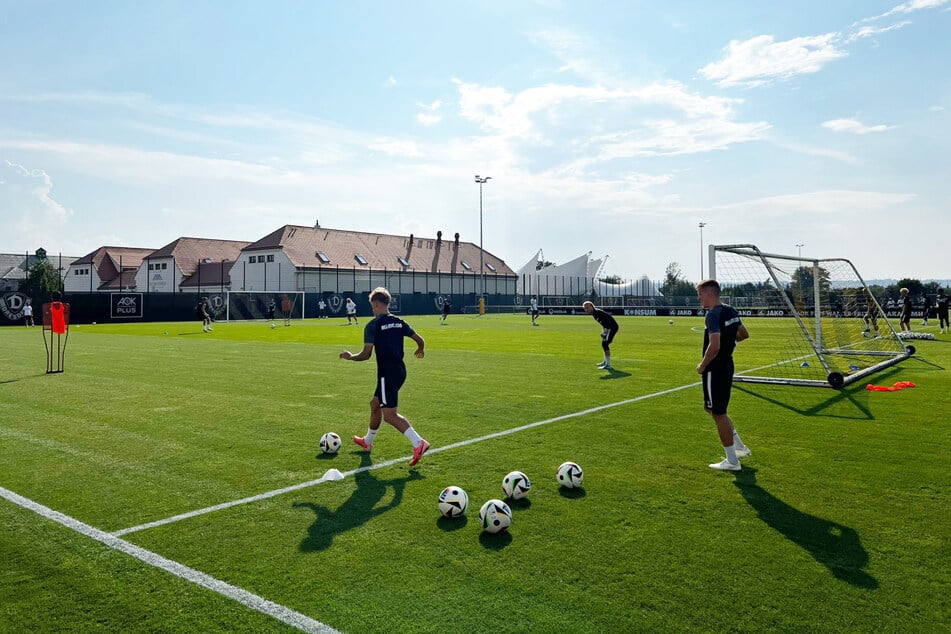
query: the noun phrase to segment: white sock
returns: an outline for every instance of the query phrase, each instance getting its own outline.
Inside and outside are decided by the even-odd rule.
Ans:
[[[740,437],[734,428],[733,435],[734,442],[733,446],[735,449],[739,449],[745,446]]]
[[[368,444],[372,444],[378,431],[379,430],[369,429],[368,430],[365,436],[365,442]]]
[[[731,464],[738,464],[738,459],[735,450],[733,446],[724,447],[726,454],[727,461]]]
[[[414,448],[418,446],[422,441],[422,439],[418,433],[410,425],[404,433],[404,436],[408,438]]]
[[[610,365],[611,363],[611,355],[609,354],[607,355],[605,355],[605,363],[606,365]]]

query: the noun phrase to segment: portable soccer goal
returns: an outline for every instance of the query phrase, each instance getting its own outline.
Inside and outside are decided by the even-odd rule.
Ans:
[[[225,319],[229,321],[236,320],[262,320],[266,319],[281,320],[288,324],[291,320],[304,318],[304,292],[300,291],[267,292],[259,291],[227,291],[225,304],[226,308]],[[270,315],[270,310],[273,305],[273,316]]]
[[[710,276],[721,284],[721,301],[735,307],[742,317],[770,317],[772,355],[775,360],[753,370],[735,374],[734,381],[840,388],[898,363],[914,354],[914,347],[904,344],[853,264],[847,259],[835,258],[822,259],[764,253],[753,245],[709,245]]]

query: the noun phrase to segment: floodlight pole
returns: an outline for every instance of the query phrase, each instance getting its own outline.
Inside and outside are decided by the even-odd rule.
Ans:
[[[493,177],[488,176],[483,178],[476,174],[475,178],[475,182],[479,184],[479,190],[480,194],[479,207],[480,245],[480,257],[481,297],[485,297],[485,276],[483,258],[484,251],[483,244],[483,185]]]
[[[703,228],[708,224],[704,222],[699,222],[700,240],[700,281],[702,282],[704,279],[704,274],[703,261],[704,257],[703,248]]]

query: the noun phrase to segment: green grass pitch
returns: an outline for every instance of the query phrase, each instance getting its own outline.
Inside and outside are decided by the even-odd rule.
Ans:
[[[0,328],[0,487],[108,533],[315,480],[332,467],[345,473],[374,464],[396,462],[327,482],[122,535],[122,539],[344,632],[919,631],[949,631],[951,586],[949,439],[951,336],[915,342],[919,355],[871,378],[878,385],[911,380],[917,387],[890,393],[868,392],[864,383],[841,390],[739,384],[729,410],[752,453],[739,474],[713,472],[706,465],[722,456],[712,420],[702,411],[695,367],[700,355],[702,319],[624,317],[613,349],[614,374],[600,371],[599,326],[589,317],[542,317],[537,328],[524,315],[452,316],[444,327],[436,315],[406,318],[428,342],[425,360],[406,355],[409,375],[399,409],[434,447],[415,469],[409,469],[410,442],[384,423],[371,456],[358,452],[349,437],[365,433],[375,365],[338,360],[340,349],[360,350],[363,325],[348,328],[341,319],[304,321],[271,329],[267,322],[221,323],[205,336],[198,323],[83,325],[70,331],[64,374],[47,376],[40,329]],[[290,625],[129,556],[7,500],[0,498],[0,631],[282,632]],[[534,485],[527,501],[511,503],[514,519],[508,534],[481,534],[477,510],[487,498],[501,498],[501,478],[514,468],[526,472]],[[777,361],[769,319],[748,319],[751,336],[736,352],[737,370]],[[447,484],[464,487],[471,500],[465,520],[440,520],[437,496]],[[585,468],[584,488],[573,493],[558,489],[554,470],[568,459]],[[340,433],[345,445],[335,457],[319,456],[318,439],[327,430]],[[542,420],[549,423],[440,450]]]

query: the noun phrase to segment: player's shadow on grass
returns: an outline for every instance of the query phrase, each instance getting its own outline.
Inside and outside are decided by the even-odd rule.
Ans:
[[[357,471],[353,476],[356,487],[352,495],[335,510],[331,510],[322,505],[306,502],[295,502],[292,507],[310,509],[317,516],[299,546],[301,552],[312,552],[326,549],[331,545],[335,536],[358,527],[377,516],[397,507],[402,501],[405,486],[408,481],[424,478],[415,469],[403,477],[386,480],[379,480],[372,470]],[[361,458],[361,467],[370,466],[370,453],[362,453]],[[392,498],[384,504],[380,504],[387,493],[388,489],[392,489]]]
[[[616,379],[624,378],[632,376],[631,373],[626,372],[615,369],[607,370],[607,373],[600,377],[601,380],[605,380]]]
[[[756,469],[744,467],[742,471],[736,472],[734,483],[745,499],[766,524],[805,550],[818,562],[823,565],[837,578],[857,587],[869,589],[879,588],[878,580],[863,570],[868,564],[869,557],[860,540],[858,533],[852,528],[802,512],[772,495],[756,483]]]

